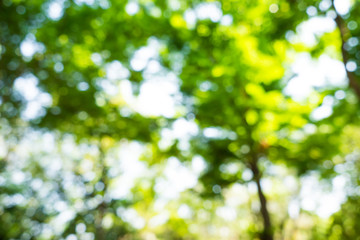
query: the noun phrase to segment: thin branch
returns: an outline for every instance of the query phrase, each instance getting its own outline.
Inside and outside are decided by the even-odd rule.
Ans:
[[[257,160],[253,160],[250,164],[254,176],[253,176],[257,186],[259,199],[260,201],[260,206],[261,204],[260,210],[263,220],[264,227],[261,239],[264,240],[272,240],[273,238],[272,230],[272,226],[269,212],[267,208],[267,201],[262,189],[261,184],[261,174],[259,169],[258,166]]]
[[[266,197],[263,192],[261,185],[261,179],[262,175],[259,169],[258,164],[258,154],[255,152],[258,150],[254,149],[254,148],[256,144],[252,137],[252,131],[244,116],[245,114],[245,110],[244,113],[241,113],[241,117],[245,127],[248,137],[250,148],[250,158],[248,164],[253,174],[253,179],[255,182],[257,186],[258,195],[260,203],[260,211],[263,221],[263,230],[261,238],[263,240],[273,240],[273,236],[272,225],[270,215],[267,206],[267,202]]]

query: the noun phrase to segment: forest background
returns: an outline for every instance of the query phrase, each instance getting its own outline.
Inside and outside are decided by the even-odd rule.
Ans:
[[[356,0],[221,0],[217,1],[145,0],[114,1],[108,0],[1,0],[0,8],[0,239],[64,239],[68,240],[137,239],[151,240],[164,239],[360,239],[360,211],[359,198],[360,144],[359,105],[360,91],[359,46],[360,2]]]

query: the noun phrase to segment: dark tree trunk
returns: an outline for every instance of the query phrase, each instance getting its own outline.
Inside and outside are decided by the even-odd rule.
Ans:
[[[257,163],[257,159],[253,159],[252,163],[250,164],[254,179],[256,183],[261,207],[260,210],[263,220],[264,229],[261,238],[263,240],[273,240],[273,238],[272,227],[269,213],[267,207],[267,201],[265,196],[262,190],[261,183],[261,174],[258,167]]]
[[[252,130],[246,120],[244,116],[246,111],[239,116],[241,116],[247,133],[249,144],[252,147],[249,154],[248,165],[251,170],[253,174],[253,179],[257,186],[258,194],[261,208],[260,209],[261,214],[263,221],[263,231],[261,235],[261,240],[273,240],[273,233],[270,215],[267,208],[267,201],[265,196],[262,190],[261,183],[261,173],[258,167],[258,153],[255,142],[252,137]],[[245,94],[246,97],[246,93]]]
[[[345,48],[345,44],[349,37],[351,36],[348,28],[342,17],[338,14],[336,15],[335,21],[340,32],[342,44],[341,45],[341,50],[343,61],[348,79],[349,79],[349,85],[355,92],[358,98],[360,99],[360,86],[358,80],[356,76],[353,72],[351,72],[346,69],[346,65],[349,60],[349,55]],[[333,2],[333,7],[336,12],[334,5],[334,0]]]

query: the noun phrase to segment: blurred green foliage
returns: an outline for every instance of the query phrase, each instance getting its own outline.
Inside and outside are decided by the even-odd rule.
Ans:
[[[345,10],[330,1],[278,0],[165,1],[55,0],[1,0],[0,8],[0,239],[147,239],[356,239],[359,235],[359,117],[359,36],[358,1],[352,2]],[[329,70],[341,84],[325,79],[325,83],[312,83],[310,91],[301,99],[286,91],[300,73],[296,69],[296,59],[300,56],[309,56],[310,65],[329,57],[335,65],[328,65]],[[311,184],[320,184],[325,194],[344,188],[338,204],[342,207],[322,216],[316,208],[307,208],[303,193],[308,178],[315,179]],[[302,40],[306,23],[312,32],[310,44]],[[296,92],[307,91],[307,80],[303,78]],[[319,74],[311,71],[312,81],[321,81]],[[315,22],[328,25],[316,30]],[[320,190],[311,193],[315,202]]]

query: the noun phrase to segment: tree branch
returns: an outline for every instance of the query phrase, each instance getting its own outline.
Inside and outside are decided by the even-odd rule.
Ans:
[[[335,21],[340,32],[342,44],[341,45],[341,50],[343,61],[348,79],[349,79],[349,86],[354,90],[360,100],[360,86],[354,73],[349,71],[346,69],[346,65],[349,60],[349,55],[345,48],[345,44],[348,39],[350,35],[350,32],[343,18],[338,14],[336,15]],[[334,0],[332,2],[334,9],[336,13],[336,10],[334,6]]]
[[[250,146],[250,156],[248,164],[253,174],[253,179],[255,182],[257,186],[258,195],[260,203],[260,211],[263,221],[263,230],[261,238],[263,240],[273,240],[273,231],[269,212],[267,206],[267,202],[266,197],[263,192],[262,190],[261,183],[261,173],[258,167],[258,156],[257,151],[258,150],[254,149],[256,144],[252,137],[252,131],[244,116],[246,111],[245,111],[239,116],[241,116],[248,136],[248,142]]]
[[[261,240],[271,240],[273,239],[272,232],[272,227],[269,212],[267,208],[267,201],[265,196],[262,190],[261,183],[261,174],[257,164],[257,159],[253,159],[250,163],[251,169],[253,173],[253,177],[255,182],[256,182],[260,204],[261,205],[260,210],[263,220],[264,227]]]

